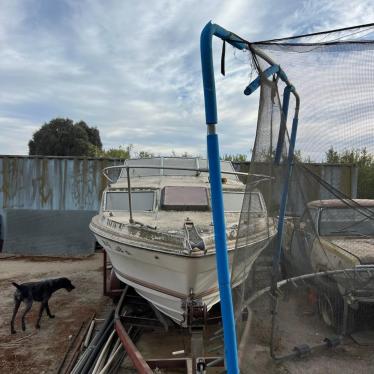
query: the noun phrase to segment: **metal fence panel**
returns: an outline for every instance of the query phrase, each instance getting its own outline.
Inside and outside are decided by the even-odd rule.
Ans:
[[[90,220],[97,212],[88,210],[84,211],[32,209],[4,209],[4,235],[3,252],[11,254],[30,255],[57,256],[84,256],[92,254],[95,248],[95,239],[88,227]]]

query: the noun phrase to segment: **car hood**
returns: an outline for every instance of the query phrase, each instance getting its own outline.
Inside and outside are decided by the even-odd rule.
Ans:
[[[347,237],[343,238],[329,238],[328,241],[350,253],[354,256],[358,258],[362,264],[374,264],[374,238],[352,238]]]

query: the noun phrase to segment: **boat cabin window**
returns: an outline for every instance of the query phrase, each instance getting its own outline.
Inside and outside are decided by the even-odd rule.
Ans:
[[[105,206],[104,210],[109,211],[129,211],[129,199],[127,191],[114,191],[112,192],[107,192],[106,195]],[[152,211],[154,208],[154,203],[155,191],[132,191],[131,193],[132,211]]]
[[[207,189],[204,187],[176,186],[167,186],[162,189],[161,198],[161,208],[165,210],[194,211],[204,211],[209,210],[209,203]]]
[[[245,194],[241,192],[223,192],[224,211],[229,212],[240,212],[242,209],[243,199]],[[246,198],[250,199],[249,206],[251,212],[255,213],[259,213],[264,211],[261,199],[258,193],[253,192],[246,195]]]

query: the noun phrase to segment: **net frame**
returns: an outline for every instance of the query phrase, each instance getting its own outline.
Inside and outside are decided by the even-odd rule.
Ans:
[[[318,175],[313,172],[312,168],[307,167],[294,159],[296,132],[291,126],[290,136],[287,127],[287,120],[289,104],[289,94],[293,92],[286,84],[283,88],[283,100],[281,104],[278,88],[284,73],[279,73],[274,64],[269,66],[268,60],[265,52],[276,50],[280,51],[287,48],[290,52],[308,53],[328,48],[332,51],[337,50],[342,46],[350,46],[361,49],[367,48],[373,49],[374,44],[373,35],[374,23],[360,26],[273,40],[251,43],[230,32],[224,31],[220,37],[224,40],[221,64],[221,73],[225,73],[224,59],[226,42],[239,49],[247,49],[250,53],[251,58],[250,65],[256,68],[258,77],[248,85],[244,92],[251,95],[259,86],[262,90],[268,80],[276,85],[271,94],[273,103],[270,122],[273,122],[273,109],[278,112],[279,121],[277,145],[275,149],[270,144],[268,155],[272,163],[281,170],[283,191],[280,201],[280,213],[278,219],[278,227],[275,254],[272,261],[271,284],[260,290],[254,290],[252,297],[246,295],[245,287],[238,287],[232,291],[236,300],[236,321],[238,329],[238,323],[245,313],[246,306],[254,302],[265,294],[269,295],[272,302],[271,312],[272,316],[271,327],[270,354],[275,361],[287,358],[300,357],[322,346],[331,348],[339,344],[339,339],[326,338],[324,342],[318,344],[295,346],[294,350],[285,354],[277,350],[276,338],[277,320],[277,304],[281,297],[281,288],[304,286],[309,279],[321,279],[325,282],[341,276],[352,284],[362,281],[362,275],[367,275],[363,282],[370,283],[373,275],[374,266],[370,265],[323,271],[309,271],[308,273],[281,279],[282,253],[284,220],[287,207],[292,209],[293,201],[287,201],[287,192],[290,187],[295,190],[291,180],[293,174],[298,175],[294,178],[299,187],[301,178],[309,180],[312,185],[316,185],[325,190],[331,200],[332,196],[343,202],[348,208],[358,212],[366,219],[373,220],[373,213],[363,205],[349,196],[344,194]],[[249,175],[247,185],[248,193],[254,188],[258,188],[261,182],[253,180]],[[243,203],[242,216],[245,223],[245,216],[249,217],[250,205],[250,199]],[[344,300],[344,321],[342,329],[344,334],[347,328],[347,310],[346,295],[342,295]],[[243,352],[246,348],[241,335],[239,339],[239,356],[243,356]],[[252,155],[251,172],[255,171],[252,165],[253,161],[259,166],[260,162],[259,155]],[[323,250],[322,241],[317,232],[316,241]],[[310,201],[310,194],[305,193],[301,200]],[[307,208],[305,215],[311,221],[311,212]],[[260,100],[259,118],[257,126],[259,131],[260,125],[261,99]],[[231,278],[235,280],[235,258]],[[241,258],[236,252],[236,264],[240,263]],[[241,241],[243,235],[238,234],[237,242]],[[264,174],[262,169],[256,170],[257,174]],[[271,177],[274,170],[269,168]],[[357,40],[351,40],[353,35]],[[241,365],[241,371],[246,372]]]

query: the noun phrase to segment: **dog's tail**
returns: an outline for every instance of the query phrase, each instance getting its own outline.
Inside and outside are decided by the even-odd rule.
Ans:
[[[13,286],[14,286],[21,291],[22,289],[22,287],[18,284],[14,282],[12,282]]]

